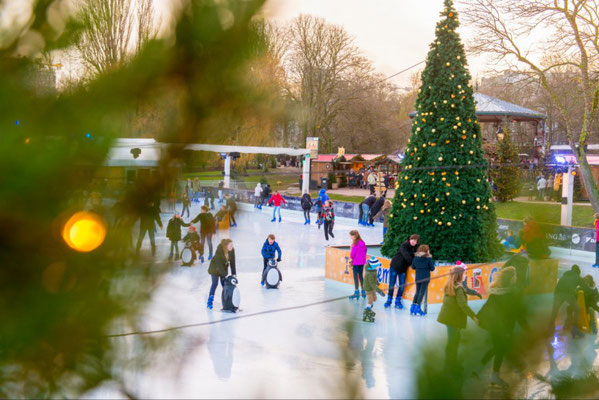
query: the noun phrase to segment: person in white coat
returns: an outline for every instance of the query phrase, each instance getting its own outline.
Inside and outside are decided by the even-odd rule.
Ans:
[[[541,176],[537,183],[538,197],[537,195],[538,200],[544,200],[544,195],[547,184],[547,182],[544,176]]]
[[[259,208],[259,204],[261,203],[261,198],[263,190],[262,185],[259,183],[258,182],[254,191],[255,201],[254,208]]]

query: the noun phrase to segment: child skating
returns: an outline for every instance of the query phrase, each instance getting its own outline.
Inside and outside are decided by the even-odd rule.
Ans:
[[[376,292],[383,296],[386,294],[378,287],[378,269],[382,264],[377,258],[373,256],[368,261],[366,274],[364,278],[364,289],[366,293],[368,304],[364,310],[363,319],[364,322],[375,322],[375,316],[376,314],[373,309],[373,306],[377,299]]]
[[[416,290],[410,312],[411,315],[416,315],[423,316],[427,313],[421,309],[421,303],[427,291],[430,280],[430,274],[435,268],[434,262],[428,245],[420,245],[418,248],[412,261],[412,267],[415,271]]]
[[[335,216],[333,204],[332,200],[328,200],[325,204],[323,211],[324,231],[325,238],[328,242],[329,237],[334,238],[333,230],[335,221]]]
[[[200,245],[200,237],[195,226],[191,225],[188,229],[188,232],[182,240],[185,242],[186,246],[189,246],[194,253],[197,252],[199,253]]]
[[[263,268],[261,281],[261,285],[264,286],[265,282],[264,281],[265,277],[264,274],[268,266],[268,261],[276,258],[274,257],[278,254],[276,261],[279,262],[281,261],[282,253],[281,248],[275,240],[275,234],[269,234],[266,240],[263,245],[261,252],[263,259]]]
[[[353,229],[349,234],[352,241],[349,261],[352,266],[355,289],[354,294],[349,299],[360,299],[360,287],[362,290],[361,294],[365,299],[366,293],[364,289],[364,278],[363,273],[366,262],[367,248],[358,231]]]
[[[283,197],[278,191],[275,191],[271,198],[269,199],[268,204],[269,205],[272,203],[274,207],[273,210],[273,217],[271,221],[271,222],[275,222],[276,220],[276,214],[278,211],[278,222],[282,222],[281,215],[281,211],[280,213],[281,205],[282,203],[287,204],[286,200]]]

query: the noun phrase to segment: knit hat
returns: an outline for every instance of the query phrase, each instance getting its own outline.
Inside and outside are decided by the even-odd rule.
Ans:
[[[458,260],[457,262],[456,260],[456,266],[464,269],[467,269],[467,265],[462,262]]]
[[[374,270],[382,266],[382,264],[376,257],[372,256],[368,261],[368,269],[370,270]]]

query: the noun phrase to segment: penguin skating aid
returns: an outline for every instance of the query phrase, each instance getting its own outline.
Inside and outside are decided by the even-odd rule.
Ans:
[[[192,266],[196,259],[196,255],[194,250],[192,249],[191,244],[186,245],[184,249],[181,251],[181,255],[180,258],[182,263],[181,266]]]
[[[240,302],[240,293],[237,287],[238,281],[235,276],[231,275],[226,278],[222,293],[222,299],[223,311],[228,312],[236,312],[239,310]]]
[[[278,264],[276,260],[270,259],[268,262],[267,267],[262,278],[263,282],[264,282],[267,289],[277,289],[282,281],[282,274],[278,268]]]

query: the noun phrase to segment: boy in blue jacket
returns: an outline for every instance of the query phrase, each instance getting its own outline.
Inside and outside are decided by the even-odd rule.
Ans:
[[[261,251],[264,261],[264,265],[262,273],[262,278],[261,285],[264,286],[264,273],[266,270],[269,260],[275,258],[276,253],[278,253],[277,262],[281,262],[282,251],[278,244],[275,240],[275,234],[269,234],[263,246]]]

